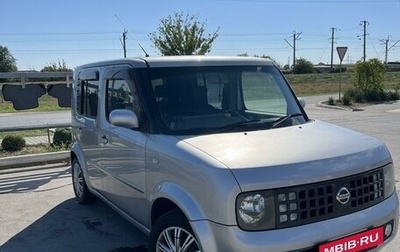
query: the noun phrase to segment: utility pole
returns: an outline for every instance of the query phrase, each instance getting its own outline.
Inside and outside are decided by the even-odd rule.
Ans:
[[[331,40],[331,66],[330,66],[332,70],[333,68],[333,58],[334,50],[335,36],[334,38],[335,34],[335,30],[339,30],[336,28],[332,27],[331,29],[332,33]]]
[[[385,40],[380,40],[385,46],[385,65],[387,65],[388,61],[388,50],[389,38],[391,36],[388,36],[388,38]]]
[[[126,58],[126,44],[127,34],[127,30],[124,30],[122,36],[122,43],[124,54],[124,58]]]
[[[383,40],[379,40],[385,45],[385,65],[389,64],[388,63],[388,53],[396,44],[400,42],[400,40],[396,41],[393,45],[389,47],[389,44],[390,34],[387,39]]]
[[[298,33],[295,32],[297,31],[293,31],[293,45],[289,43],[286,39],[284,39],[289,45],[290,46],[293,48],[293,69],[295,68],[296,62],[296,40],[299,40],[300,38],[300,34],[301,36],[302,32]]]
[[[124,54],[124,58],[126,58],[126,43],[128,30],[124,28],[124,30],[122,36],[122,40],[120,39],[123,49]],[[117,20],[118,18],[118,20],[121,24],[121,25],[125,27],[125,25],[120,18],[116,15],[115,16]]]
[[[364,26],[363,27],[363,36],[362,34],[363,38],[363,62],[367,61],[366,60],[366,36],[368,35],[367,32],[367,25],[369,25],[369,22],[365,20],[363,21],[361,21],[360,25]]]

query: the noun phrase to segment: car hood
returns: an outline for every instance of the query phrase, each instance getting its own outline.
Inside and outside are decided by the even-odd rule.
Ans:
[[[181,140],[220,162],[230,169],[241,186],[249,189],[255,189],[263,184],[263,188],[270,187],[294,185],[304,183],[309,183],[341,177],[365,171],[391,162],[391,157],[385,145],[376,139],[354,131],[319,121],[313,121],[302,125],[266,130],[205,135],[193,137],[182,137]]]

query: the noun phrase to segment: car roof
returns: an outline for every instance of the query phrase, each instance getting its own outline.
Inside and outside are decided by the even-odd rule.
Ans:
[[[138,57],[115,60],[104,61],[87,64],[77,67],[77,69],[106,66],[112,65],[125,64],[129,64],[137,68],[141,68],[152,67],[156,68],[169,67],[185,67],[192,66],[190,67],[201,66],[241,66],[258,65],[256,66],[265,65],[274,65],[270,60],[263,58],[252,57],[234,56],[163,56],[161,57],[148,57],[142,58]]]
[[[150,67],[172,67],[195,66],[216,66],[255,65],[272,65],[272,61],[262,58],[249,57],[231,56],[165,56],[163,57],[151,57],[143,58]]]

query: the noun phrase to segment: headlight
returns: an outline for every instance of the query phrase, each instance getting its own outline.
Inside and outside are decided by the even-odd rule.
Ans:
[[[265,213],[265,202],[263,197],[259,194],[254,194],[256,195],[250,195],[243,199],[240,203],[239,210],[239,214],[242,220],[247,224],[253,224],[258,222],[261,220]]]
[[[238,196],[236,206],[236,211],[238,223],[239,227],[245,230],[263,230],[275,228],[275,224],[274,203],[272,194],[264,191],[262,192],[244,193]]]
[[[392,163],[383,167],[384,177],[384,198],[387,198],[391,196],[394,192],[395,188],[394,169],[393,165]]]

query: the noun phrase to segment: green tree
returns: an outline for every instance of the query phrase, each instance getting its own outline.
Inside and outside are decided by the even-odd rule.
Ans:
[[[354,71],[355,72],[353,82],[355,88],[360,91],[363,96],[367,101],[376,100],[381,100],[385,98],[381,96],[384,94],[384,77],[386,70],[384,64],[377,59],[371,59],[363,63],[360,61],[356,63]]]
[[[47,64],[41,71],[42,72],[65,72],[72,71],[72,69],[68,68],[66,63],[63,59],[62,61],[58,60],[58,62],[52,62]]]
[[[278,63],[277,62],[274,58],[268,55],[264,55],[265,54],[261,55],[254,55],[254,57],[256,57],[268,59],[274,63],[278,68],[282,69],[282,66]]]
[[[205,35],[205,22],[200,22],[195,15],[190,16],[189,14],[177,13],[175,12],[173,16],[169,16],[160,20],[160,25],[157,32],[150,33],[149,35],[150,39],[154,44],[156,48],[160,50],[161,54],[165,56],[170,55],[203,55],[209,52],[214,41],[219,35],[219,28],[213,33]]]
[[[278,68],[282,68],[280,64],[276,62],[276,60],[270,56],[268,55],[264,55],[265,54],[261,55],[255,55],[252,57],[263,58],[267,59],[273,62]],[[246,52],[244,53],[238,54],[237,56],[245,57],[249,57],[248,53]]]
[[[301,59],[297,59],[296,62],[295,68],[293,69],[293,73],[298,74],[314,73],[315,71],[313,64],[309,61],[303,58],[299,58]]]
[[[285,64],[282,69],[286,71],[289,71],[290,69],[290,65],[289,64]]]
[[[18,70],[16,64],[16,59],[14,58],[10,52],[7,47],[0,46],[0,72],[14,72]]]

